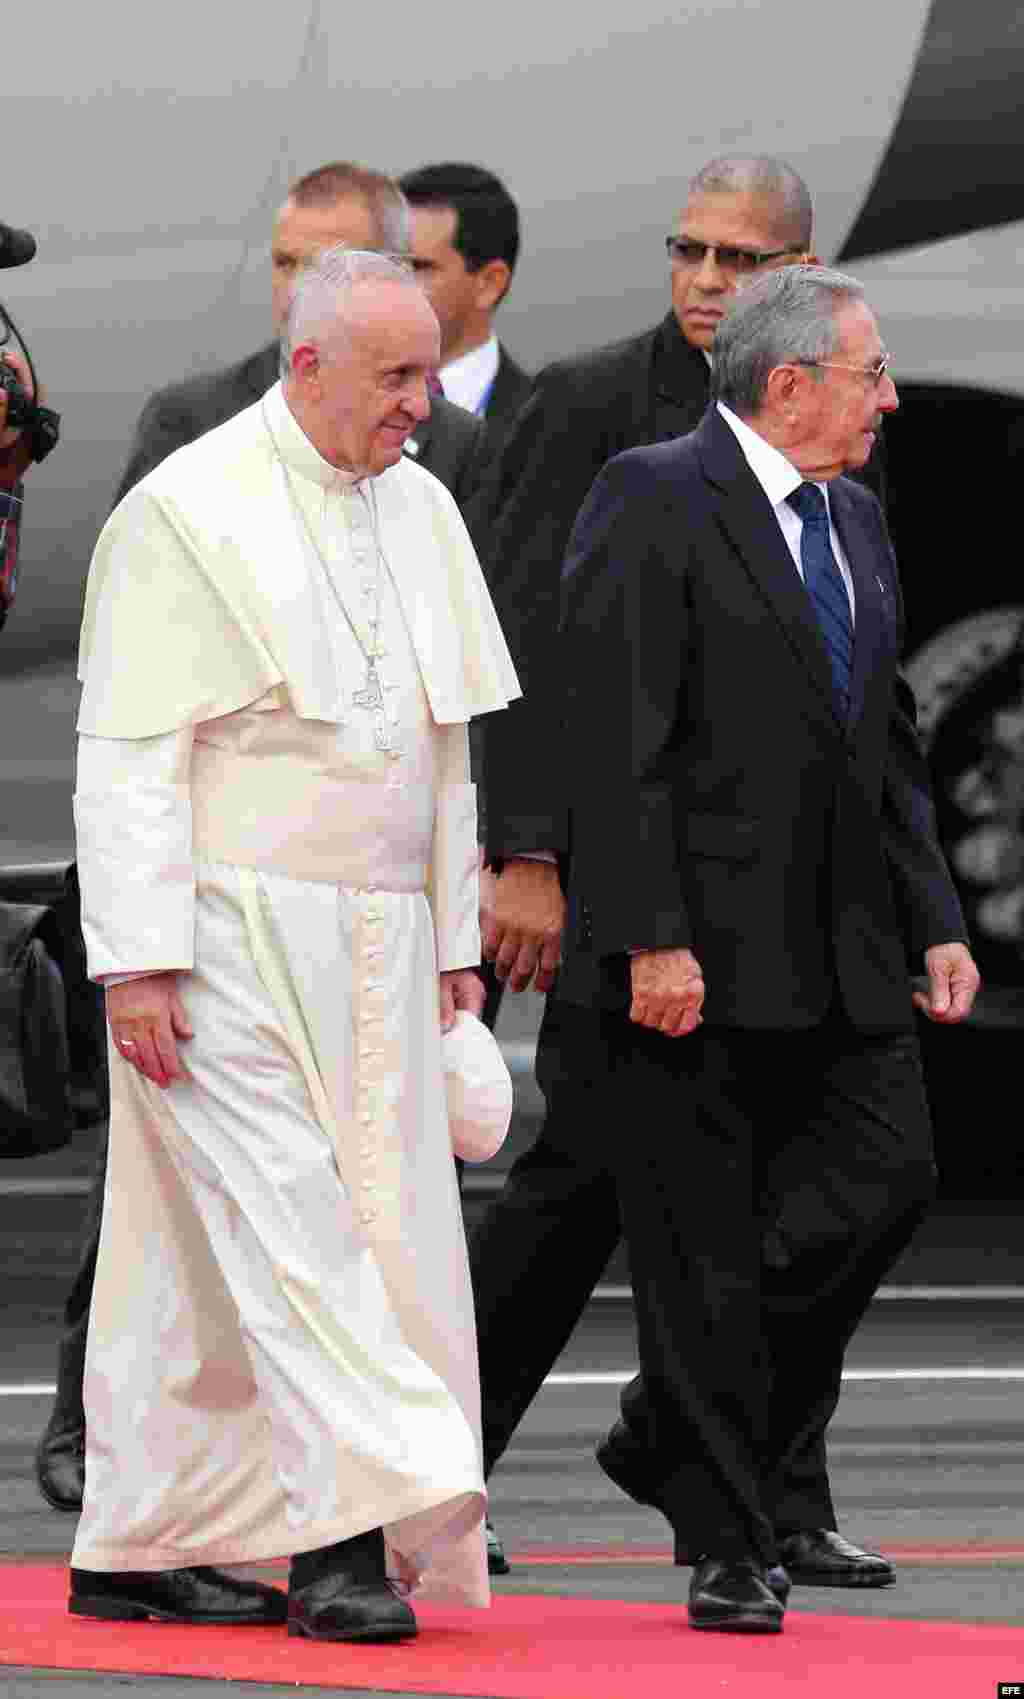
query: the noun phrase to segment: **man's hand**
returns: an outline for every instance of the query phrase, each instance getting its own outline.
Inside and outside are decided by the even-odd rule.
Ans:
[[[478,974],[471,968],[442,972],[439,977],[441,1031],[446,1034],[454,1025],[457,1010],[465,1009],[477,1017],[481,1015],[485,1000],[485,988]]]
[[[498,877],[485,871],[481,876],[481,924],[483,957],[494,962],[497,975],[515,993],[523,990],[533,981],[536,991],[544,993],[551,989],[561,958],[561,940],[565,919],[566,906],[555,863],[522,859],[510,859]]]
[[[106,992],[107,1016],[115,1043],[121,1055],[136,1066],[139,1072],[162,1088],[166,1088],[172,1080],[186,1077],[187,1072],[180,1060],[175,1039],[189,1039],[194,1034],[177,991],[177,972],[157,973],[109,987]]]
[[[0,484],[12,488],[23,475],[32,460],[32,444],[22,428],[8,428],[6,424],[9,400],[6,390],[0,387]],[[11,371],[31,399],[34,394],[30,373],[26,360],[20,355],[8,349],[0,352],[0,362]]]
[[[931,1020],[940,1024],[953,1024],[963,1021],[970,1012],[980,985],[980,975],[968,948],[960,942],[932,946],[924,955],[929,982],[929,993],[913,992],[913,1003]]]
[[[632,999],[630,1017],[633,1022],[673,1037],[682,1036],[694,1031],[702,1019],[701,1010],[705,995],[705,986],[700,965],[689,949],[664,949],[636,953],[631,958]]]

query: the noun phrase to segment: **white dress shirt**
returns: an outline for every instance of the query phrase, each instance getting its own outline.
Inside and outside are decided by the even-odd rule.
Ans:
[[[500,350],[497,337],[492,335],[487,341],[443,366],[439,374],[445,398],[471,412],[483,415],[499,368]]]
[[[803,521],[787,499],[806,480],[785,456],[722,403],[717,402],[718,411],[735,435],[750,468],[770,501],[797,570],[802,580],[801,542]],[[823,495],[829,520],[830,544],[846,590],[854,623],[856,618],[854,586],[847,560],[832,520],[827,483],[816,483]]]

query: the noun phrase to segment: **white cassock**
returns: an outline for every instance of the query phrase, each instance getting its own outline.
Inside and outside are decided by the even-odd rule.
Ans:
[[[91,975],[172,968],[195,1035],[178,1047],[190,1077],[161,1091],[111,1048],[111,1158],[86,1365],[86,1492],[72,1562],[84,1570],[151,1569],[253,1560],[313,1549],[383,1524],[395,1578],[475,1605],[488,1603],[475,1330],[441,1072],[437,972],[478,962],[475,798],[468,771],[467,718],[505,705],[519,690],[476,560],[451,496],[408,460],[359,485],[324,462],[293,419],[278,386],[259,404],[170,458],[118,505],[95,550],[85,605],[76,819],[84,926]],[[368,667],[350,624],[365,632],[379,577],[384,712],[357,705]]]

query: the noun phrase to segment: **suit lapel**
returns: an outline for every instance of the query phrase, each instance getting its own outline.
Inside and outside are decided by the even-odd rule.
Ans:
[[[683,337],[674,314],[670,312],[655,334],[651,354],[651,384],[652,416],[650,422],[650,441],[660,441],[691,432],[698,425],[708,405],[709,383],[709,367],[702,352],[692,347]]]
[[[853,668],[851,678],[849,721],[852,728],[862,714],[869,682],[875,673],[885,629],[882,595],[876,572],[876,549],[840,479],[835,479],[829,487],[829,502],[833,523],[843,548],[854,585],[855,625]]]
[[[704,473],[717,492],[716,520],[758,589],[773,617],[779,622],[792,649],[834,726],[841,729],[828,654],[813,608],[769,500],[748,465],[733,432],[715,409],[709,411],[698,433]]]

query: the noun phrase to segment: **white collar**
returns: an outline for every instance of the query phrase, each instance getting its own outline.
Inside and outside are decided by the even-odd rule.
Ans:
[[[752,472],[764,490],[772,506],[777,508],[806,480],[796,467],[777,449],[723,403],[719,401],[716,405],[719,413],[732,430]],[[818,482],[817,487],[822,491],[829,512],[827,485]]]
[[[497,337],[493,334],[487,341],[443,366],[439,371],[445,398],[471,412],[482,410],[498,372],[500,360],[500,349]]]
[[[356,485],[364,478],[364,474],[333,466],[321,455],[293,415],[284,396],[282,384],[278,381],[264,397],[264,414],[279,453],[289,470],[325,489]]]

